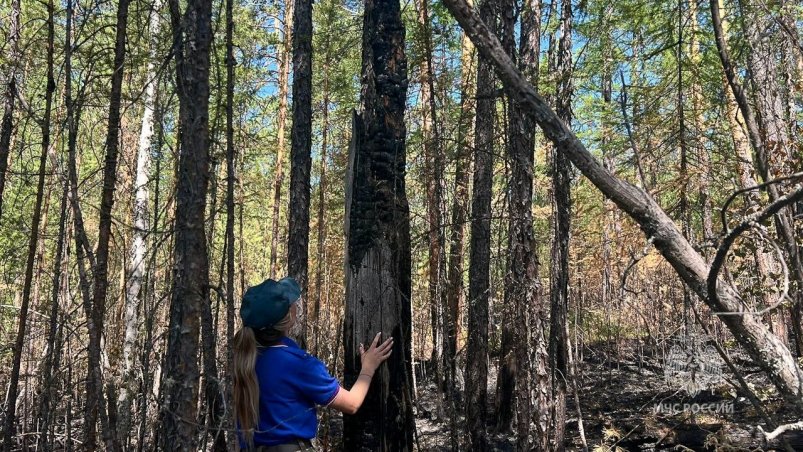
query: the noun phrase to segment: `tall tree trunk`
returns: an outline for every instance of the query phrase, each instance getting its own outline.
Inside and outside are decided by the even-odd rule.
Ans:
[[[474,165],[471,220],[468,309],[468,337],[466,355],[466,423],[470,449],[482,452],[488,449],[486,430],[487,412],[488,338],[488,316],[490,281],[490,227],[492,180],[494,148],[496,84],[492,64],[485,56],[480,56],[477,73],[477,99],[474,150]],[[479,6],[482,19],[491,24],[491,34],[498,31],[499,12],[493,0],[482,0]]]
[[[356,451],[413,451],[413,435],[411,346],[411,255],[409,206],[406,197],[405,174],[406,161],[404,116],[407,88],[407,64],[404,49],[405,30],[402,20],[399,0],[365,0],[363,34],[361,115],[355,113],[347,176],[346,211],[346,301],[343,337],[345,362],[344,379],[347,387],[355,382],[360,372],[359,344],[367,342],[379,331],[394,338],[393,354],[377,372],[363,406],[356,415],[344,417],[344,448]]]
[[[554,450],[563,451],[566,419],[566,401],[567,381],[569,377],[568,358],[567,316],[568,309],[569,251],[571,210],[570,181],[571,163],[564,149],[558,144],[553,149],[553,166],[552,185],[554,205],[553,240],[551,255],[550,299],[551,303],[549,346],[553,408]],[[555,101],[557,115],[567,128],[572,124],[571,104],[573,92],[572,75],[572,6],[570,0],[563,0],[561,4],[560,29],[556,69],[558,74]]]
[[[443,153],[438,121],[434,80],[432,32],[429,15],[429,0],[416,0],[417,18],[423,41],[424,53],[420,69],[420,79],[423,146],[427,171],[425,176],[427,196],[428,246],[429,250],[428,265],[428,290],[432,330],[433,348],[432,361],[435,365],[438,390],[442,389],[447,378],[443,350],[446,341],[444,329],[444,308],[445,238],[442,227],[443,197]]]
[[[6,75],[6,87],[3,99],[3,114],[0,123],[0,218],[2,218],[3,208],[3,195],[7,177],[8,159],[10,153],[11,139],[13,131],[13,118],[17,89],[17,66],[20,60],[19,50],[20,26],[20,0],[12,0],[9,22],[9,30],[8,41],[10,50],[8,57],[9,66]]]
[[[108,260],[112,221],[112,212],[117,173],[120,121],[120,111],[124,63],[129,0],[122,0],[118,3],[115,46],[107,133],[105,144],[106,151],[99,217],[99,233],[93,273],[93,293],[91,318],[87,322],[94,324],[89,328],[88,367],[91,376],[87,379],[87,401],[85,421],[85,445],[90,449],[96,448],[95,426],[100,412],[103,439],[107,450],[118,450],[120,445],[116,443],[116,431],[102,419],[106,416],[103,398],[103,379],[101,369],[101,362],[103,326],[106,308],[106,295],[108,287]]]
[[[193,422],[196,418],[199,371],[198,366],[198,343],[202,306],[208,299],[208,261],[204,220],[209,173],[209,132],[208,127],[210,47],[212,35],[211,22],[211,0],[189,0],[184,15],[180,14],[178,0],[170,0],[170,6],[176,59],[180,144],[175,217],[174,272],[162,391],[161,433],[162,449],[196,449],[196,427]]]
[[[45,97],[45,111],[40,123],[42,136],[42,147],[39,162],[36,198],[31,225],[31,237],[29,243],[24,277],[22,297],[19,312],[17,333],[14,345],[11,370],[9,380],[9,388],[6,401],[6,406],[3,447],[3,451],[11,451],[15,435],[16,421],[16,409],[20,371],[20,365],[25,337],[32,285],[34,265],[38,240],[42,209],[47,158],[50,145],[50,128],[53,92],[55,91],[55,83],[53,71],[54,61],[54,2],[50,0],[47,5],[48,16],[47,25],[47,67]]]
[[[233,33],[234,29],[233,6],[234,0],[226,0],[226,69],[227,73],[226,82],[226,155],[227,169],[226,192],[226,224],[225,228],[226,268],[226,360],[225,399],[230,405],[233,398],[232,387],[234,367],[232,342],[234,334],[235,310],[234,270],[235,266],[235,238],[234,233],[235,211],[234,188],[236,178],[235,169],[236,156],[234,138],[234,99],[235,69],[236,61],[234,55]],[[233,410],[229,410],[229,414],[225,425],[228,430],[227,440],[231,445],[237,441],[235,435],[231,431],[235,426]]]
[[[528,413],[528,406],[516,407],[520,401],[514,395],[518,379],[522,378],[522,384],[527,385],[518,371],[524,370],[526,376],[526,370],[517,367],[515,336],[524,332],[517,331],[514,319],[523,316],[527,322],[526,313],[515,311],[515,298],[505,290],[505,301],[499,308],[502,317],[499,368],[497,381],[496,420],[496,430],[502,432],[510,432],[514,414],[522,408]],[[506,138],[505,142],[509,168],[508,177],[508,194],[507,205],[512,206],[518,193],[514,193],[512,186],[516,162],[511,159],[519,155],[519,149],[512,149],[524,144],[518,129],[522,114],[515,101],[515,92],[506,96],[507,122],[505,128]],[[499,4],[501,19],[501,43],[515,65],[518,60],[515,35],[517,2],[513,0],[505,0]],[[507,271],[503,272],[506,283],[512,278],[511,272],[516,271],[510,266],[516,258],[512,255],[516,252],[511,246],[516,244],[512,236],[516,234],[515,228],[520,225],[513,224],[518,211],[509,210],[510,226],[507,239],[508,251],[506,258]],[[529,405],[529,397],[523,403]],[[501,247],[501,235],[499,242]],[[506,288],[511,288],[506,284]]]
[[[482,54],[492,60],[509,89],[515,89],[548,138],[563,150],[575,166],[599,189],[640,225],[644,232],[677,273],[714,312],[726,313],[718,316],[755,363],[763,370],[782,396],[796,411],[803,412],[803,377],[789,350],[759,321],[750,316],[728,314],[742,311],[742,304],[736,289],[723,278],[718,278],[711,287],[713,296],[709,296],[709,269],[704,260],[683,237],[672,221],[647,192],[610,174],[585,147],[518,72],[491,31],[463,0],[445,0],[445,4],[472,38]],[[717,45],[721,49],[721,34],[718,30]],[[718,23],[718,10],[714,22]],[[716,0],[712,0],[713,4],[716,9]]]
[[[125,332],[123,348],[123,374],[118,403],[118,440],[124,447],[130,436],[132,393],[136,391],[136,376],[134,369],[135,346],[140,325],[138,313],[141,305],[141,291],[145,270],[145,257],[147,253],[146,237],[150,227],[148,211],[151,145],[154,133],[154,113],[157,85],[156,70],[155,66],[157,57],[156,50],[160,27],[160,16],[162,0],[156,0],[153,6],[149,32],[151,36],[149,56],[146,73],[145,99],[138,145],[135,185],[135,197],[133,209],[134,229],[128,265],[125,298]]]
[[[313,353],[317,354],[319,350],[319,336],[321,301],[323,295],[324,273],[324,268],[326,257],[326,249],[325,201],[325,195],[327,188],[326,162],[328,150],[328,142],[330,123],[329,117],[330,101],[329,70],[331,60],[329,52],[328,34],[325,43],[327,50],[323,67],[322,102],[321,151],[319,169],[318,203],[317,220],[317,264],[316,269],[314,306],[309,320],[313,325],[312,339],[313,347]]]
[[[277,157],[274,184],[274,198],[271,235],[270,266],[270,272],[271,278],[275,278],[278,271],[278,253],[280,212],[284,174],[284,162],[287,108],[287,101],[290,69],[291,63],[292,30],[294,19],[294,0],[285,0],[285,15],[283,25],[283,39],[279,79],[279,98],[277,131],[278,143]]]
[[[446,325],[448,344],[445,348],[446,358],[452,368],[451,373],[454,377],[456,364],[455,357],[459,333],[459,322],[460,307],[464,298],[463,277],[464,266],[465,226],[468,216],[468,194],[471,159],[469,151],[473,145],[473,126],[476,101],[476,59],[473,45],[468,37],[464,33],[461,39],[461,81],[459,121],[457,127],[457,147],[455,155],[454,195],[450,212],[451,226],[449,238],[447,300]]]
[[[312,0],[295,0],[295,10],[293,24],[293,119],[291,135],[291,172],[289,206],[289,228],[287,262],[288,274],[296,279],[302,289],[302,296],[306,298],[308,286],[308,271],[310,199],[311,145],[312,137],[312,36],[313,32],[312,13]],[[301,337],[301,345],[306,347],[307,325],[307,311],[308,303],[304,303]]]

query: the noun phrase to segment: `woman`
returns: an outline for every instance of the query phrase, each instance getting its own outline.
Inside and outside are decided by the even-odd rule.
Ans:
[[[377,334],[367,351],[360,345],[361,371],[357,380],[350,390],[343,388],[335,378],[330,375],[322,362],[299,347],[287,334],[297,322],[300,301],[300,288],[294,279],[288,277],[278,281],[270,279],[247,290],[243,297],[240,313],[243,326],[234,337],[234,403],[241,448],[263,452],[285,452],[313,450],[310,440],[315,437],[317,430],[316,405],[329,406],[345,413],[354,414],[363,402],[377,367],[390,356],[393,344],[392,337],[378,345],[381,332]]]

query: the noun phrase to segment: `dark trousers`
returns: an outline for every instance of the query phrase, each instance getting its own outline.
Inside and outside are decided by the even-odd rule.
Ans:
[[[253,450],[256,452],[296,452],[300,451],[307,452],[314,452],[315,450],[310,440],[306,439],[297,439],[296,441],[278,445],[270,446],[258,446]]]

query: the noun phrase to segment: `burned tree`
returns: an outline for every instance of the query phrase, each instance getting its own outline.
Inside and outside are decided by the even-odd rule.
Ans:
[[[347,251],[346,256],[346,308],[344,324],[345,382],[348,387],[355,382],[360,372],[359,344],[365,343],[379,331],[394,338],[393,354],[374,376],[374,382],[359,413],[344,418],[344,445],[347,450],[411,451],[412,447],[413,418],[411,396],[411,260],[409,207],[405,192],[405,168],[406,162],[404,114],[407,89],[407,65],[404,49],[405,30],[401,20],[399,0],[367,0],[365,5],[363,35],[361,112],[353,117],[353,131],[347,174],[346,219]]]

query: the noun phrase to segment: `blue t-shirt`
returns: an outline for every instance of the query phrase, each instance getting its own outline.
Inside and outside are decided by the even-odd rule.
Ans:
[[[317,420],[316,405],[327,405],[333,401],[339,390],[339,381],[330,375],[326,367],[320,360],[303,350],[291,338],[283,337],[280,345],[259,349],[255,369],[260,390],[259,417],[254,436],[254,446],[264,445],[268,446],[291,442],[297,439],[310,439],[315,437],[317,432]]]

